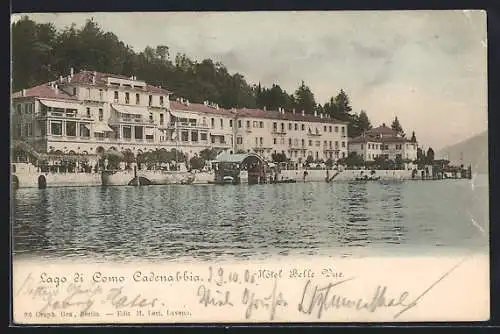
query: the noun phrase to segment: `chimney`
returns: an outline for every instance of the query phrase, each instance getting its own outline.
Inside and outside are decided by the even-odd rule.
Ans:
[[[59,76],[59,82],[62,83],[63,81],[63,76]]]
[[[318,115],[317,114],[317,110],[314,111],[314,116],[317,117]]]
[[[26,95],[26,89],[22,89],[22,96],[25,97]]]
[[[383,122],[382,127],[386,127],[386,124],[384,123]]]
[[[306,111],[302,110],[302,116],[305,116],[305,112]]]
[[[320,113],[320,117],[322,120],[323,116],[323,113]]]
[[[267,111],[267,109],[265,105],[263,108],[264,111]]]
[[[208,101],[205,101],[203,102],[205,106],[208,106]]]
[[[96,81],[96,75],[94,71],[94,74],[92,76],[92,84],[95,85]]]
[[[295,108],[293,108],[292,111],[293,114],[295,114]]]
[[[74,69],[72,66],[70,69],[70,76],[73,77],[74,73]]]

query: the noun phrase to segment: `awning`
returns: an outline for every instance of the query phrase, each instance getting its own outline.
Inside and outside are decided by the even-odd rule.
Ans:
[[[130,106],[118,105],[112,104],[112,108],[116,110],[118,112],[123,114],[127,114],[142,115],[147,116],[150,114],[149,113],[145,108],[141,107]]]
[[[102,123],[96,123],[94,126],[94,132],[96,133],[113,132],[113,128],[112,130],[107,124],[100,122]]]
[[[194,118],[194,116],[190,113],[175,112],[170,110],[171,111],[169,111],[171,115],[177,118]]]
[[[77,103],[65,102],[61,101],[45,100],[40,100],[40,104],[41,103],[47,107],[57,108],[62,109],[76,109],[78,110],[81,106],[81,104]]]
[[[144,131],[145,131],[145,135],[154,135],[154,128],[150,127],[146,127]]]

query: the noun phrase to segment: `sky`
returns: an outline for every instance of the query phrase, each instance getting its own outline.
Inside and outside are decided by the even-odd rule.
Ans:
[[[343,89],[349,95],[354,112],[365,110],[374,126],[391,123],[396,115],[408,135],[415,131],[419,143],[425,147],[431,146],[436,150],[487,130],[487,40],[485,11],[455,11],[369,11],[337,12],[331,11],[309,12],[255,12],[125,13],[58,13],[28,14],[30,18],[41,23],[50,22],[61,29],[75,23],[79,28],[90,16],[106,31],[111,31],[136,51],[141,51],[147,46],[168,45],[171,54],[184,53],[196,61],[208,58],[222,62],[231,73],[240,72],[251,85],[259,82],[265,86],[278,84],[292,94],[303,80],[311,88],[318,102],[323,103]]]

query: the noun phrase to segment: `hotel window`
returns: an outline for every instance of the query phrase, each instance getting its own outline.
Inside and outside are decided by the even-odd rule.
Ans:
[[[164,123],[164,114],[160,114],[160,125],[163,125]]]
[[[207,134],[205,133],[201,133],[200,136],[200,140],[205,141],[207,140]]]
[[[324,144],[325,148],[328,144],[328,143],[325,139]]]
[[[198,132],[196,131],[192,131],[191,134],[191,141],[194,142],[198,142]]]
[[[280,138],[280,144],[283,145],[285,144],[285,138]]]
[[[341,129],[342,134],[344,137],[345,133],[345,126],[342,126]]]
[[[332,148],[332,141],[329,141],[329,148]]]
[[[263,121],[260,121],[259,124],[259,128],[264,128],[264,125]]]
[[[298,125],[296,122],[294,125],[294,130],[297,131],[298,129]]]
[[[303,124],[301,124],[301,130],[304,131],[305,129],[305,125]]]
[[[119,96],[118,91],[114,91],[114,102],[117,103],[118,103],[119,99]]]
[[[99,113],[98,118],[99,116],[99,121],[103,121],[103,109],[101,108],[99,108]]]
[[[257,128],[258,126],[258,122],[257,121],[253,121],[253,128]]]
[[[329,132],[332,132],[332,126],[329,126]]]
[[[149,95],[149,99],[148,104],[150,106],[152,106],[153,98],[153,96],[151,95]]]
[[[260,139],[260,144],[262,147],[263,143],[263,137],[260,137],[259,141]]]
[[[136,105],[139,105],[140,103],[140,94],[136,93]]]
[[[345,152],[342,152],[342,158],[345,158]]]
[[[288,126],[288,130],[292,130],[292,123],[289,123]]]
[[[275,130],[276,132],[277,128],[277,123],[275,122],[273,122],[273,130]]]
[[[316,147],[319,147],[321,143],[320,141],[316,141],[315,143]]]
[[[324,126],[324,132],[327,132],[327,126]]]
[[[232,129],[233,125],[233,120],[229,120],[229,127],[231,127]]]
[[[53,121],[50,123],[51,133],[53,135],[62,135],[62,122],[60,121]]]
[[[343,140],[341,146],[342,144],[342,148],[345,148],[345,143]]]
[[[281,131],[284,132],[285,131],[285,127],[284,123],[281,123]]]
[[[241,145],[243,143],[242,138],[243,137],[237,137],[237,144]]]
[[[79,130],[80,137],[90,137],[90,133],[89,128],[88,129],[89,124],[80,124],[80,132]]]
[[[303,138],[301,141],[301,146],[305,146],[305,141]]]
[[[338,133],[338,126],[335,126],[335,133]]]
[[[242,123],[241,120],[238,120],[238,128],[241,128],[242,127]]]
[[[214,128],[215,126],[215,122],[214,118],[211,118],[211,128]]]
[[[273,138],[273,144],[276,145],[277,143],[277,139],[275,138]]]
[[[288,142],[289,146],[292,146],[292,139],[290,138],[289,137]]]
[[[222,130],[224,126],[223,122],[224,124],[223,119],[220,119],[220,126]]]
[[[73,95],[76,96],[77,95],[77,91],[76,87],[73,87]]]
[[[160,106],[163,106],[164,104],[164,100],[163,96],[160,96]]]
[[[250,121],[246,121],[246,127],[249,128],[250,128]]]
[[[335,141],[335,148],[338,149],[339,145],[338,146],[338,141]]]
[[[153,113],[149,113],[149,119],[152,124],[153,121]]]
[[[309,146],[312,146],[312,140],[309,140],[309,144],[308,142]]]
[[[255,146],[258,146],[258,139],[259,138],[255,137]]]
[[[103,98],[103,90],[101,89],[99,89],[99,98],[102,102]]]
[[[66,135],[68,136],[75,137],[76,135],[76,122],[66,122]]]
[[[130,96],[129,92],[126,92],[125,95],[125,103],[128,104],[130,103],[130,98],[129,94]]]
[[[186,142],[188,141],[189,134],[188,131],[182,131],[181,134],[181,141]]]
[[[215,143],[215,136],[211,136],[211,143]]]
[[[91,116],[90,108],[88,106],[86,109],[86,117],[88,118],[92,117]]]

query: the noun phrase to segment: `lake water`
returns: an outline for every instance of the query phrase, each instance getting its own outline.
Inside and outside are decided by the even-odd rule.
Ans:
[[[134,187],[85,187],[40,189],[19,189],[12,195],[13,249],[15,257],[72,258],[87,258],[94,261],[178,260],[184,258],[203,260],[258,259],[296,255],[317,255],[339,257],[431,255],[488,252],[488,180],[486,175],[480,175],[475,180],[417,181],[381,183],[305,183],[249,186],[177,185]]]

